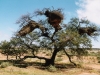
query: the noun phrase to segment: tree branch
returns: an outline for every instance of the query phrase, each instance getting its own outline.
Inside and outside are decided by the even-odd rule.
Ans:
[[[25,57],[20,60],[22,61],[28,58],[33,58],[44,59],[45,61],[49,59],[48,58],[36,56],[35,55],[33,56],[23,56]]]
[[[68,57],[70,62],[76,66],[76,65],[71,59],[71,55],[68,54],[65,50],[66,49],[63,49],[65,53]]]

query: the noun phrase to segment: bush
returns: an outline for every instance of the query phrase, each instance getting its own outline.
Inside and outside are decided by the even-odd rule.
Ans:
[[[12,65],[10,64],[12,63],[6,62],[2,62],[0,66],[1,68],[5,68]]]
[[[48,65],[48,71],[53,72],[57,71],[57,68],[54,66],[50,65],[49,67]]]
[[[100,63],[100,56],[97,57],[98,63]]]

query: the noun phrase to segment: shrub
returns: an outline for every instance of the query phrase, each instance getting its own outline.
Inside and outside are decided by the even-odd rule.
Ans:
[[[47,69],[49,70],[47,71],[53,72],[57,71],[57,68],[55,66],[50,65],[50,67],[49,65]]]
[[[100,56],[97,57],[98,63],[100,63]]]
[[[2,62],[0,66],[1,68],[5,68],[12,65],[10,64],[12,63],[6,62]]]

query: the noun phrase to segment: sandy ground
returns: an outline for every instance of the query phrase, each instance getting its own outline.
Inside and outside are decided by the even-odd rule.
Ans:
[[[86,65],[86,66],[94,69],[100,71],[100,64],[90,64]],[[78,75],[100,75],[100,74],[92,73],[82,73],[80,74]]]
[[[83,73],[81,74],[78,75],[97,75],[99,74],[91,73]]]
[[[0,53],[0,60],[6,60],[6,56]]]
[[[86,58],[85,57],[83,61],[88,61],[89,60],[89,62],[88,64],[84,63],[84,66],[90,68],[99,72],[99,74],[98,74],[94,72],[88,72],[84,71],[86,72],[83,71],[78,74],[79,75],[100,75],[100,64],[96,62],[96,63],[89,63],[91,62],[89,59],[89,56],[88,59]],[[6,60],[6,56],[0,53],[0,60]],[[68,58],[65,57],[63,58],[67,60],[64,60],[60,63],[68,62]],[[74,59],[78,60],[75,58],[74,58]],[[42,56],[44,56],[43,54]],[[94,60],[96,60],[95,58]],[[67,75],[66,73],[65,75]],[[74,73],[73,75],[75,75]],[[92,58],[93,58],[93,57],[92,56]],[[90,57],[90,59],[91,59],[91,58]],[[92,61],[93,62],[93,59]]]

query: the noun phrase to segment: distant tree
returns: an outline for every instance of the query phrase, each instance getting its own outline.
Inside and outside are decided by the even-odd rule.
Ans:
[[[10,43],[11,42],[9,42],[5,40],[0,43],[1,53],[6,55],[7,57],[7,61],[8,59],[8,55],[11,54],[10,47],[11,49]]]
[[[13,37],[12,37],[10,41],[10,42],[12,53],[13,56],[16,56],[16,59],[18,59],[18,56],[20,60],[22,55],[23,56],[26,52],[27,54],[27,48],[21,43],[20,39]]]
[[[13,38],[9,41],[9,42],[5,40],[6,41],[3,41],[0,43],[1,53],[7,56],[7,61],[9,58],[8,59],[9,54],[11,56],[16,56],[16,60],[18,56],[21,60],[21,56],[26,53],[27,53],[27,49],[24,47],[26,46],[24,46],[19,42],[20,40],[16,38],[17,39]]]
[[[73,53],[79,56],[87,53],[86,50],[88,48],[92,48],[91,39],[92,36],[98,36],[97,27],[97,26],[89,22],[88,20],[76,18],[72,18],[68,24],[63,24],[63,21],[64,17],[62,13],[63,10],[61,9],[52,9],[54,10],[47,9],[43,9],[45,10],[41,10],[35,11],[34,16],[26,15],[21,18],[18,23],[21,25],[20,28],[20,29],[17,34],[16,37],[18,37],[20,41],[22,46],[24,45],[25,46],[32,52],[33,56],[26,56],[22,59],[31,58],[35,58],[44,59],[46,61],[45,64],[46,66],[50,65],[54,65],[55,58],[58,52],[59,52],[63,51],[68,57],[70,62],[76,65],[71,59],[71,55],[66,51],[66,47],[67,48]],[[53,50],[53,51],[52,55],[50,59],[43,57],[36,56],[34,52],[38,50],[40,48],[45,48]],[[31,18],[37,16],[42,16],[42,15],[47,17],[46,19],[42,19],[36,22]],[[30,21],[34,21],[34,24],[33,22],[31,23]],[[40,29],[44,29],[43,31]],[[53,17],[54,16],[56,17]]]

